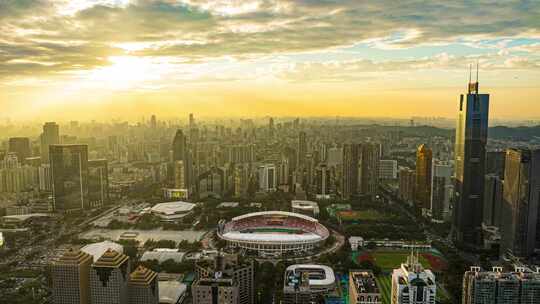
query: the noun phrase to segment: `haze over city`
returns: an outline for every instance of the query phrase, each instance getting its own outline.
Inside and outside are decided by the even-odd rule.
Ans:
[[[540,1],[291,0],[0,0],[0,304],[540,304]]]
[[[127,0],[69,1],[10,1],[0,2],[0,103],[3,110],[0,117],[14,120],[51,119],[55,120],[118,118],[136,120],[149,111],[164,117],[193,112],[203,116],[288,116],[333,116],[388,117],[433,116],[454,117],[456,97],[468,80],[468,65],[479,63],[482,88],[493,94],[491,112],[493,118],[513,119],[532,119],[540,117],[540,31],[538,22],[539,8],[534,1],[503,1],[491,6],[490,1],[454,2],[443,1],[415,2],[313,1],[263,0],[229,1],[131,1]]]

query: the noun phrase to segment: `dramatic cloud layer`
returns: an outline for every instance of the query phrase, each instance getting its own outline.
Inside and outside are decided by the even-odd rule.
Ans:
[[[398,80],[405,72],[411,80],[422,74],[428,79],[440,71],[463,73],[471,62],[479,62],[482,68],[492,73],[511,70],[520,72],[520,84],[530,85],[540,78],[540,4],[536,1],[448,1],[442,0],[426,1],[290,0],[109,0],[2,0],[0,6],[0,88],[20,91],[27,87],[62,87],[72,91],[99,87],[113,90],[163,90],[189,82],[196,83],[257,81],[262,82],[278,81],[292,83],[369,81],[385,78]],[[508,83],[499,74],[492,74],[494,83]],[[450,78],[438,81],[443,85],[450,86]]]

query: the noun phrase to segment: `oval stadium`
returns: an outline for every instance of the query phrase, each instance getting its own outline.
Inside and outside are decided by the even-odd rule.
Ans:
[[[218,225],[217,233],[218,237],[227,242],[228,247],[254,251],[261,257],[273,257],[280,256],[284,254],[297,255],[301,255],[310,253],[329,237],[329,230],[313,218],[302,214],[280,211],[267,211],[247,214],[233,218],[230,222],[220,221]]]

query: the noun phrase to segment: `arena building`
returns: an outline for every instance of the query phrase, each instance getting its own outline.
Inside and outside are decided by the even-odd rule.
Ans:
[[[329,237],[329,230],[313,218],[302,214],[280,211],[268,211],[266,212],[257,212],[244,215],[233,218],[230,222],[220,221],[218,225],[218,229],[217,233],[219,237],[227,242],[229,247],[256,251],[260,257],[273,257],[285,254],[297,255],[311,252]]]
[[[151,213],[161,218],[162,221],[172,221],[183,218],[192,212],[196,205],[188,202],[177,201],[177,202],[158,203],[151,208]]]

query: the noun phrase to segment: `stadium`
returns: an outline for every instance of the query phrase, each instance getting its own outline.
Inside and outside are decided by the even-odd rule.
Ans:
[[[286,254],[299,255],[312,252],[316,248],[329,237],[329,230],[313,218],[305,215],[295,213],[279,211],[268,211],[266,212],[257,212],[244,215],[233,218],[229,223],[224,220],[219,221],[217,233],[219,238],[227,242],[229,248],[237,248],[254,251],[261,257],[274,257]]]

